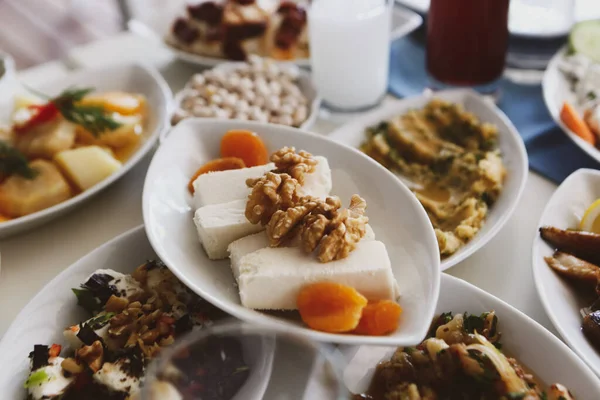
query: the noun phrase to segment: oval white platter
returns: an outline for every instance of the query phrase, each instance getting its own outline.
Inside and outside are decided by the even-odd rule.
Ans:
[[[145,132],[139,147],[129,158],[118,171],[91,188],[59,204],[26,216],[0,223],[0,238],[4,238],[36,227],[60,216],[78,206],[115,182],[125,174],[143,158],[153,147],[161,133],[169,126],[169,110],[172,99],[171,91],[161,75],[154,69],[138,64],[126,64],[95,69],[89,69],[78,71],[62,79],[50,82],[34,89],[50,96],[56,95],[65,89],[72,86],[81,87],[93,87],[97,92],[116,90],[142,94],[146,97],[148,106],[148,120],[145,126]],[[0,105],[0,113],[6,121],[12,109],[12,98],[10,101]]]
[[[149,12],[129,22],[129,26],[130,30],[140,35],[161,43],[168,48],[180,59],[186,62],[206,67],[211,67],[229,61],[229,60],[190,53],[166,44],[163,39],[169,31],[172,22],[177,16],[181,14],[185,6],[185,2],[175,1],[165,10],[161,9],[160,13],[153,14]],[[392,29],[390,40],[393,41],[407,35],[419,27],[423,21],[422,17],[413,11],[399,7],[394,7],[392,14]],[[310,67],[310,59],[298,59],[291,62],[301,67]]]
[[[441,261],[442,272],[464,260],[481,248],[494,237],[509,219],[520,199],[527,180],[528,170],[528,158],[523,141],[515,127],[505,114],[495,106],[486,101],[474,92],[467,90],[450,90],[428,94],[424,94],[386,103],[376,110],[365,114],[338,128],[327,137],[331,139],[355,148],[359,147],[365,139],[365,129],[381,122],[394,116],[400,115],[412,109],[422,108],[430,101],[433,96],[455,103],[462,104],[467,111],[471,112],[482,121],[492,123],[498,127],[499,133],[499,147],[502,153],[502,158],[507,170],[507,176],[504,184],[504,188],[495,204],[490,208],[489,213],[483,226],[473,239],[454,254]]]
[[[187,119],[174,127],[159,148],[152,161],[146,177],[143,194],[143,215],[149,240],[159,256],[182,282],[205,299],[232,315],[243,320],[288,329],[292,332],[303,334],[315,340],[343,343],[363,343],[400,345],[418,342],[425,334],[434,310],[439,288],[439,257],[435,234],[424,210],[410,191],[387,170],[355,149],[341,145],[321,136],[291,128],[254,122],[201,119]],[[393,273],[400,287],[400,305],[404,308],[399,329],[389,336],[375,337],[323,333],[308,329],[299,319],[285,318],[242,307],[228,260],[212,261],[208,259],[198,239],[193,220],[192,198],[186,184],[200,165],[219,156],[220,141],[224,133],[232,129],[249,129],[260,135],[271,153],[285,146],[293,146],[327,158],[332,171],[333,187],[332,194],[341,196],[345,205],[352,194],[360,194],[368,203],[367,216],[378,240],[384,242],[391,259]]]
[[[131,273],[139,265],[148,260],[158,258],[146,238],[143,226],[139,226],[111,240],[88,254],[70,266],[48,283],[20,312],[0,341],[0,352],[2,359],[10,362],[0,363],[0,390],[3,394],[1,398],[18,399],[27,397],[23,386],[29,371],[29,354],[35,344],[66,344],[61,334],[65,328],[90,317],[79,306],[71,289],[76,288],[98,269],[108,268],[123,273]],[[244,399],[261,399],[269,383],[274,355],[274,340],[266,338],[260,342],[260,348],[244,349],[244,356],[250,367],[251,372],[248,380],[242,388]],[[242,400],[236,396],[234,400]]]
[[[498,325],[504,350],[523,364],[527,370],[532,372],[546,388],[553,383],[561,383],[570,389],[576,399],[589,400],[600,398],[600,381],[584,363],[563,343],[538,323],[508,304],[480,289],[464,281],[446,274],[442,274],[440,298],[436,310],[436,315],[450,311],[456,313],[468,312],[474,314],[491,311],[495,311],[499,321]],[[351,392],[362,393],[367,389],[378,362],[389,359],[396,348],[367,346],[354,346],[340,349],[348,363],[344,371],[344,383]]]
[[[569,82],[559,68],[560,64],[567,54],[567,47],[565,46],[551,59],[544,74],[542,84],[543,95],[544,101],[549,112],[553,119],[573,142],[591,157],[600,163],[600,150],[585,141],[568,128],[560,119],[560,112],[562,105],[566,101],[576,105],[576,99],[575,95],[571,89]]]
[[[309,113],[306,120],[300,125],[299,129],[308,129],[313,126],[318,117],[321,99],[313,82],[310,75],[307,71],[300,69],[298,72],[298,78],[297,83],[302,93],[308,101],[309,109]],[[245,63],[241,62],[227,62],[218,65],[214,68],[228,72]],[[187,87],[183,89],[174,95],[174,107],[179,108],[184,97]]]
[[[600,353],[590,344],[581,331],[581,308],[591,306],[579,296],[571,285],[559,276],[546,264],[544,257],[553,255],[554,247],[546,243],[537,232],[533,243],[532,260],[534,280],[541,301],[551,321],[565,341],[592,369],[600,377]],[[569,176],[559,187],[553,195],[546,207],[539,222],[539,227],[546,226],[553,226],[561,229],[576,228],[586,209],[596,200],[600,198],[600,171],[587,169],[580,169]]]

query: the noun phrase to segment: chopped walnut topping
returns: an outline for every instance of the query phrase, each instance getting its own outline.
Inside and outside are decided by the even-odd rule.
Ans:
[[[270,220],[274,213],[279,210],[286,210],[299,202],[300,198],[300,186],[297,180],[285,173],[281,174],[269,172],[260,178],[247,180],[247,185],[253,189],[248,198],[245,213],[246,218],[253,224],[260,223],[265,226]]]
[[[318,206],[320,200],[309,197],[304,197],[297,206],[291,207],[286,210],[279,210],[274,213],[266,227],[266,231],[272,247],[277,247],[292,240],[302,227],[303,219]]]
[[[93,372],[97,372],[101,367],[103,363],[103,348],[102,344],[100,340],[96,340],[89,346],[84,346],[77,351],[77,356],[88,365]]]
[[[301,185],[304,184],[305,174],[314,172],[316,166],[318,162],[310,153],[302,150],[297,153],[296,152],[294,147],[284,147],[271,155],[271,160],[276,166],[275,173],[286,173],[298,181]]]
[[[368,219],[364,214],[366,207],[366,201],[357,195],[352,195],[349,209],[335,210],[331,210],[327,213],[319,214],[312,214],[307,217],[301,233],[303,250],[311,252],[318,248],[318,257],[321,262],[327,262],[346,258],[356,247],[358,243],[366,233],[366,226]]]

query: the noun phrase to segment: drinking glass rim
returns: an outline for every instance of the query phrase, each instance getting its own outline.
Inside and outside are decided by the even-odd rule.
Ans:
[[[255,334],[267,343],[267,351],[273,352],[273,359],[277,350],[276,340],[278,336],[312,349],[316,355],[315,359],[325,363],[327,367],[327,373],[335,379],[337,384],[337,398],[328,400],[347,400],[349,393],[343,381],[343,371],[344,361],[336,351],[334,345],[311,340],[308,336],[296,333],[285,327],[276,327],[250,323],[237,320],[228,320],[187,332],[172,345],[161,350],[158,356],[150,362],[144,380],[140,393],[142,400],[152,399],[149,392],[153,382],[159,380],[158,375],[168,364],[175,354],[184,348],[192,345],[197,342],[212,336],[219,337],[241,337]]]

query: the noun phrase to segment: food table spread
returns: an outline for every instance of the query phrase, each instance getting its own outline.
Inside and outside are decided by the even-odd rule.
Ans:
[[[0,284],[0,335],[4,333],[22,307],[47,283],[61,271],[92,250],[123,232],[142,224],[141,199],[144,178],[151,158],[149,154],[122,179],[75,211],[34,230],[3,240],[0,244],[1,257]],[[531,269],[531,247],[543,209],[556,188],[555,184],[533,172],[529,172],[527,184],[522,197],[513,215],[493,240],[475,254],[446,272],[469,282],[507,302],[539,322],[552,332],[556,333],[543,309],[535,289]],[[56,62],[20,72],[19,77],[31,86],[65,76],[70,69],[105,65],[112,62],[105,57],[107,48],[122,61],[138,61],[153,65],[162,73],[173,92],[179,91],[196,69],[175,59],[171,54],[157,44],[129,33],[125,33],[111,38],[72,50],[67,58],[65,65]],[[312,131],[326,135],[348,120],[350,116],[321,113]],[[384,104],[393,98],[388,95]]]

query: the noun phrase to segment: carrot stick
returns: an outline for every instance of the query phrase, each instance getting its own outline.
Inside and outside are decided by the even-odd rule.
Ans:
[[[560,114],[560,118],[563,123],[572,131],[581,138],[592,145],[596,145],[596,138],[584,121],[578,114],[577,112],[569,103],[565,102],[561,110]]]

